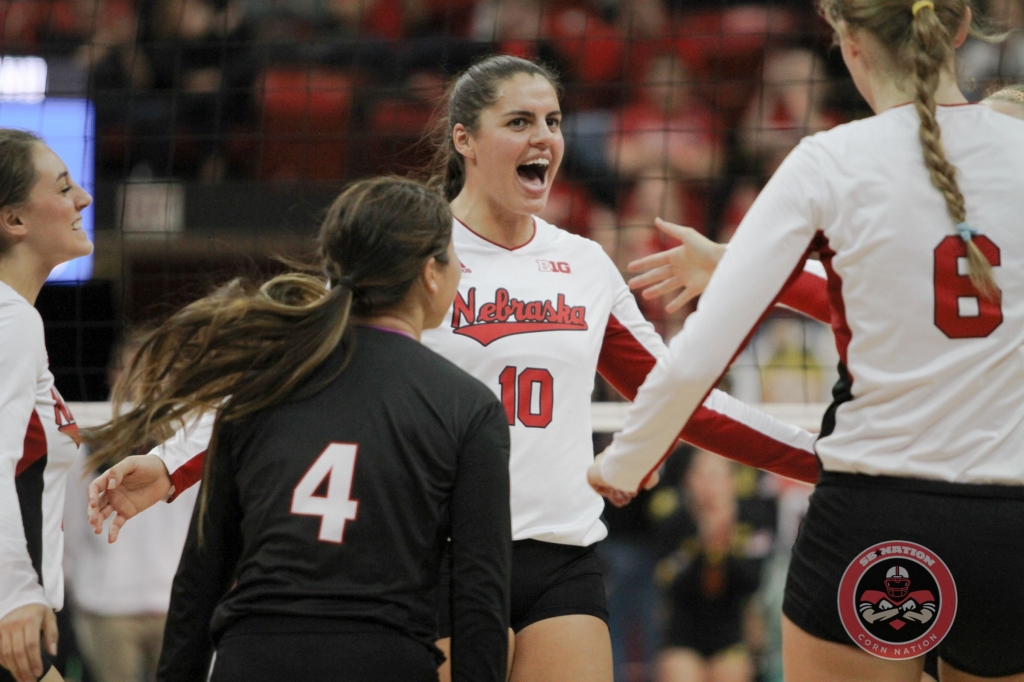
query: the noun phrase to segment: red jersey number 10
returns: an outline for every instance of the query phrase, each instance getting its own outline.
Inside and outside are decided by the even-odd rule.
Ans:
[[[1001,325],[1003,318],[1001,307],[1001,292],[997,292],[994,302],[984,297],[971,281],[968,275],[960,272],[959,263],[967,259],[967,245],[960,237],[951,235],[943,239],[934,250],[935,325],[950,338],[985,338]],[[972,239],[992,266],[999,266],[1001,261],[999,248],[987,237],[979,235]]]
[[[544,428],[549,425],[552,419],[553,403],[553,377],[547,369],[526,368],[520,374],[515,366],[508,366],[498,375],[501,392],[501,400],[506,412],[508,424],[514,427],[517,418],[525,426],[533,428]],[[537,398],[535,402],[535,391]]]

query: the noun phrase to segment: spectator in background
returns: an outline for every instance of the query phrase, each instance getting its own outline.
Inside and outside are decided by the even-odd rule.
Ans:
[[[690,210],[697,200],[696,189],[717,178],[722,168],[722,150],[716,138],[712,116],[692,93],[689,74],[682,60],[674,53],[664,53],[651,60],[639,87],[636,101],[616,114],[606,148],[610,166],[621,181],[632,182],[632,186],[620,209],[618,237],[613,258],[623,271],[628,262],[660,250],[661,244],[653,222],[655,217],[701,229],[701,220]],[[647,318],[656,320],[663,316],[659,305],[642,308]]]
[[[134,13],[132,0],[51,0],[45,3],[34,0],[14,0],[0,3],[0,43],[5,53],[14,50],[41,51],[48,57],[73,52],[87,42],[104,42],[104,32]]]
[[[343,37],[358,37],[391,40],[400,40],[421,24],[426,18],[428,8],[423,0],[240,0],[249,14],[259,21],[267,36],[272,35],[295,38],[295,32],[305,32],[309,38],[315,35],[320,38]]]
[[[803,137],[833,127],[836,123],[824,110],[826,88],[824,64],[819,56],[807,49],[792,49],[773,52],[766,57],[762,83],[748,105],[739,129],[741,153],[754,165],[755,174],[764,179],[770,176]]]
[[[958,64],[960,86],[969,100],[976,101],[993,89],[1007,82],[1024,82],[1024,0],[989,0],[984,5],[986,18],[999,30],[1009,31],[1008,39],[999,43],[988,42],[977,37],[969,37],[959,51]]]
[[[707,181],[716,178],[721,170],[722,154],[716,139],[711,113],[692,95],[689,74],[681,58],[671,53],[665,53],[653,59],[647,68],[635,102],[620,111],[613,129],[616,133],[608,140],[608,158],[622,180],[649,176],[687,181]]]
[[[759,587],[761,562],[771,544],[772,532],[763,530],[769,520],[756,513],[751,518],[757,525],[740,521],[736,474],[730,462],[707,451],[696,451],[683,478],[686,499],[696,532],[682,540],[677,551],[661,563],[658,570],[659,579],[665,585],[668,616],[658,663],[657,682],[748,682],[753,680],[753,667],[744,634],[748,600]]]
[[[172,584],[187,534],[197,492],[196,486],[182,493],[183,504],[159,505],[122,533],[117,544],[108,544],[105,536],[94,535],[83,513],[65,514],[65,569],[74,610],[72,618],[79,648],[93,678],[99,682],[134,682],[155,680]],[[87,508],[87,482],[100,472],[84,472],[83,465],[88,453],[84,451],[69,480],[66,507],[76,511]],[[138,347],[139,335],[129,335],[114,349],[107,380],[112,387]]]
[[[686,194],[680,183],[670,178],[644,177],[638,179],[620,212],[614,252],[610,254],[620,269],[625,273],[628,263],[662,250],[667,246],[662,241],[661,233],[654,227],[654,219],[659,218],[676,224],[699,225],[687,211]],[[674,313],[666,313],[662,305],[655,300],[640,298],[638,303],[645,317],[654,324],[663,338],[670,338],[681,326],[684,319],[691,309],[688,307]]]

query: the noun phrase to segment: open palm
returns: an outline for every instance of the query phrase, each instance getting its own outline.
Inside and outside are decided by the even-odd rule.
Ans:
[[[126,458],[99,476],[88,487],[89,504],[88,515],[95,534],[100,534],[105,520],[115,514],[108,530],[108,543],[115,542],[122,526],[129,519],[167,497],[172,487],[171,480],[163,461],[153,455],[137,455]]]
[[[631,262],[628,267],[631,272],[645,272],[629,280],[630,290],[643,289],[642,295],[646,300],[665,295],[677,294],[666,306],[666,311],[672,313],[679,310],[704,290],[717,264],[725,250],[725,246],[711,241],[693,229],[656,219],[654,224],[664,233],[681,241],[679,246]]]

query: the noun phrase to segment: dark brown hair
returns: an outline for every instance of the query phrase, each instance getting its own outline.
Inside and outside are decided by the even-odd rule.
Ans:
[[[241,419],[271,406],[313,394],[335,378],[336,374],[312,385],[306,380],[346,339],[350,316],[373,316],[400,306],[430,257],[447,264],[453,217],[443,197],[413,180],[389,177],[358,181],[347,188],[330,206],[319,232],[319,253],[330,287],[319,277],[297,273],[282,274],[257,287],[238,278],[180,310],[145,336],[115,386],[112,399],[116,417],[109,423],[83,433],[94,449],[86,468],[91,469],[154,438],[161,442],[193,416],[215,410],[218,415],[206,457],[204,475],[209,475],[221,424]],[[136,402],[124,415],[120,414],[122,404],[130,397]],[[206,492],[200,496],[200,519],[206,513]]]
[[[462,72],[450,85],[444,98],[446,115],[437,121],[432,135],[435,139],[435,152],[429,167],[430,185],[440,190],[449,202],[460,193],[465,183],[465,160],[454,148],[453,133],[454,126],[461,123],[471,133],[475,132],[479,123],[480,112],[497,102],[499,86],[505,81],[519,74],[537,75],[546,79],[561,97],[561,88],[559,78],[552,69],[544,65],[509,55],[496,55],[485,58]]]
[[[886,49],[896,77],[911,77],[914,91],[914,106],[920,118],[919,134],[925,162],[932,183],[943,195],[949,215],[954,225],[966,223],[965,201],[956,179],[956,169],[946,156],[936,115],[935,94],[942,71],[953,74],[954,37],[960,29],[970,6],[970,0],[933,0],[914,13],[912,0],[819,0],[819,11],[833,25],[843,21],[852,29],[866,30],[876,37]],[[1000,294],[993,277],[991,265],[971,238],[967,239],[968,270],[972,282],[987,299],[997,300]],[[971,34],[990,39],[978,27],[971,26]]]
[[[17,205],[26,201],[37,177],[33,152],[36,144],[44,144],[40,137],[30,132],[18,129],[0,128],[0,208]],[[12,246],[6,237],[0,233],[0,256]]]

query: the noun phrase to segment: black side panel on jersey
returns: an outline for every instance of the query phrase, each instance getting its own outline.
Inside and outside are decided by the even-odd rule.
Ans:
[[[29,556],[39,579],[39,584],[43,585],[42,563],[43,555],[43,521],[42,502],[44,487],[44,474],[48,457],[44,455],[15,478],[16,487],[17,491]]]
[[[834,431],[835,425],[835,415],[837,410],[840,405],[853,399],[852,390],[852,380],[846,367],[843,362],[839,362],[837,366],[839,377],[832,390],[833,397],[833,401],[827,409],[823,416],[822,425],[819,438],[823,438],[829,435]]]

